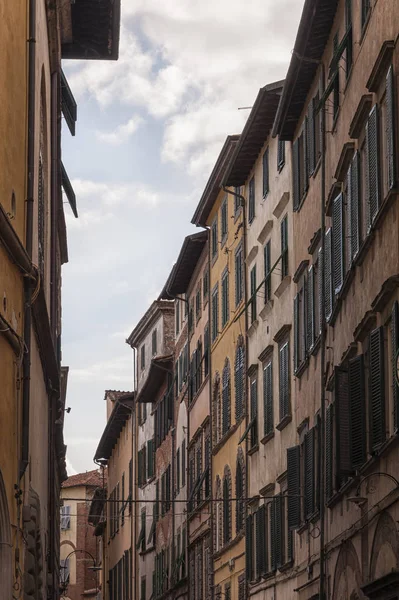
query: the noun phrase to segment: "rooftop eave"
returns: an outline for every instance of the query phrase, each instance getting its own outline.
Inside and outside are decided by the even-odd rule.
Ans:
[[[124,397],[122,400],[118,400],[115,405],[103,433],[94,457],[94,461],[108,461],[116,444],[122,430],[133,408],[135,395],[133,392],[130,397]]]
[[[162,385],[168,373],[173,374],[173,355],[166,355],[152,359],[146,381],[138,394],[136,400],[139,403],[149,403],[153,402],[155,397]]]
[[[190,281],[208,238],[208,229],[197,233],[186,237],[183,243],[179,256],[170,276],[167,283],[166,292],[173,296],[187,292]]]

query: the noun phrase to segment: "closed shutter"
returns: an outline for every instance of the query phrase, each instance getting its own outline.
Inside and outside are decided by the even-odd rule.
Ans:
[[[309,118],[305,117],[304,129],[301,136],[303,141],[303,161],[300,166],[301,170],[301,181],[302,185],[301,194],[301,198],[305,195],[308,189],[308,184],[309,182],[308,177],[309,169],[308,165],[309,161],[308,148],[308,119]]]
[[[246,519],[246,533],[245,540],[246,550],[245,554],[246,558],[246,572],[247,580],[250,581],[253,579],[253,541],[252,536],[253,532],[252,528],[253,524],[253,515],[248,515]]]
[[[263,156],[263,197],[264,197],[268,194],[269,190],[269,148],[267,148]]]
[[[263,505],[258,508],[257,514],[257,529],[256,533],[257,537],[257,573],[259,577],[267,572],[265,548],[266,522],[266,513],[265,506]]]
[[[271,300],[271,276],[270,272],[271,268],[271,246],[269,241],[264,248],[264,266],[265,288],[265,303]]]
[[[368,165],[366,177],[368,197],[368,226],[371,227],[378,212],[379,206],[379,168],[378,145],[378,118],[377,105],[375,105],[370,113],[366,127],[367,151],[367,155]]]
[[[319,248],[318,255],[318,287],[317,294],[318,292],[319,320],[319,331],[317,332],[317,336],[321,335],[322,326],[323,320],[323,307],[322,296],[323,298],[322,289],[322,248]]]
[[[185,438],[182,443],[182,454],[181,452],[182,458],[182,466],[181,475],[182,487],[185,487],[186,483],[186,443]]]
[[[333,247],[332,251],[333,261],[333,270],[332,274],[333,278],[333,288],[336,295],[341,291],[343,283],[344,273],[344,241],[343,218],[343,196],[341,192],[334,201],[333,208],[333,228],[332,232],[333,238]]]
[[[388,177],[388,189],[392,189],[395,187],[397,174],[396,171],[396,158],[395,135],[395,86],[395,79],[392,64],[388,71],[386,79],[386,124],[385,124],[387,139],[387,155]]]
[[[364,374],[364,367],[363,354],[349,361],[349,388],[350,410],[350,430],[351,452],[351,461],[352,469],[357,470],[366,461],[366,424]]]
[[[153,439],[152,439],[148,441],[147,445],[148,451],[147,449],[148,473],[148,478],[152,478],[154,475],[154,444]]]
[[[264,367],[263,374],[263,383],[264,405],[264,434],[265,436],[269,434],[273,431],[274,427],[273,394],[273,380],[272,361]]]
[[[385,412],[384,367],[384,336],[383,329],[381,326],[370,333],[369,342],[370,364],[370,401],[371,423],[371,449],[375,450],[382,444],[385,439]]]
[[[258,443],[258,435],[257,412],[257,380],[251,381],[250,394],[250,416],[252,424],[251,428],[250,437],[250,446],[253,447]]]
[[[280,372],[279,391],[280,416],[280,420],[281,420],[290,413],[289,382],[289,351],[288,342],[281,347],[279,352],[280,356],[279,367]]]
[[[281,494],[280,494],[275,497],[273,501],[275,505],[275,545],[276,563],[276,567],[279,568],[283,565],[284,561],[283,540],[283,498]]]
[[[275,571],[277,567],[277,542],[276,535],[277,537],[276,524],[276,503],[274,498],[270,504],[270,509],[269,513],[270,517],[270,550],[271,570]]]
[[[299,164],[299,143],[298,138],[293,144],[293,209],[294,211],[298,210],[300,203],[300,199],[301,195],[300,190]]]
[[[230,415],[229,406],[229,394],[230,378],[230,374],[229,370],[226,366],[223,371],[222,379],[223,377],[222,386],[222,434],[225,435],[230,428],[230,424],[229,413]]]
[[[244,350],[242,346],[239,346],[236,351],[235,364],[235,404],[236,420],[238,420],[242,417],[244,410],[244,403],[243,399],[244,391]]]
[[[327,502],[331,497],[333,492],[333,456],[334,448],[333,450],[334,431],[333,422],[334,420],[333,405],[330,404],[326,411],[326,423],[325,427],[326,429],[325,442],[326,472],[325,470],[326,484],[326,498]]]
[[[252,269],[250,273],[250,281],[251,303],[251,323],[256,320],[257,314],[257,309],[256,288],[257,288],[256,281],[256,264]]]
[[[308,273],[307,292],[307,339],[308,337],[307,346],[308,350],[311,350],[313,348],[315,340],[315,324],[314,303],[315,285],[314,268],[313,264],[309,269]]]
[[[295,373],[298,369],[300,364],[300,357],[299,353],[300,343],[299,335],[300,327],[299,302],[299,292],[294,299],[294,369]]]
[[[327,321],[331,318],[333,305],[332,273],[332,239],[331,227],[326,231],[325,238],[325,258],[324,262],[325,278],[325,316]]]
[[[349,380],[348,371],[340,367],[335,367],[335,408],[336,430],[336,438],[337,446],[336,450],[337,464],[337,477],[340,486],[345,481],[352,472],[351,462],[350,423],[349,392]]]
[[[314,475],[315,471],[314,458],[314,427],[305,435],[304,442],[304,475],[305,509],[305,518],[309,519],[315,511],[315,504],[314,500],[315,496],[315,480]]]
[[[394,430],[397,432],[399,428],[399,388],[397,378],[397,356],[399,349],[399,305],[398,301],[395,301],[392,309],[391,322],[391,345],[392,363],[391,367],[392,371],[393,406],[394,420]]]
[[[295,446],[287,449],[287,480],[288,502],[288,527],[291,529],[298,528],[301,522],[300,515],[301,500],[300,497],[300,446]]]
[[[312,99],[309,105],[307,114],[308,118],[308,140],[309,170],[309,176],[312,175],[315,169],[315,122],[314,117],[315,105],[315,99]]]
[[[350,189],[350,204],[349,208],[350,230],[350,238],[351,260],[353,260],[358,254],[360,246],[360,210],[359,206],[360,200],[359,187],[359,175],[360,171],[359,164],[359,153],[356,152],[352,161],[350,172],[351,179],[348,183],[348,189]]]

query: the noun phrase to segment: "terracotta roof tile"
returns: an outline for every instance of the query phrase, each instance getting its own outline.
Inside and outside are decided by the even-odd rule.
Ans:
[[[75,487],[80,486],[101,487],[103,484],[103,478],[102,473],[98,470],[90,471],[70,476],[62,485],[63,488]]]

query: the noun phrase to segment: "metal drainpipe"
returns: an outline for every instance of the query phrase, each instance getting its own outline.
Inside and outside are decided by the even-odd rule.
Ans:
[[[28,123],[27,156],[27,187],[26,210],[26,249],[28,256],[32,259],[33,231],[34,176],[35,158],[34,154],[35,144],[35,102],[36,80],[35,72],[36,52],[35,41],[36,29],[36,0],[29,0],[29,28],[28,51]],[[31,353],[31,335],[32,315],[31,306],[32,290],[30,278],[25,278],[24,287],[24,339],[25,351],[23,357],[23,379],[22,402],[22,431],[21,458],[19,472],[19,478],[21,481],[29,462],[29,432]]]
[[[325,114],[325,104],[323,103],[321,109],[321,135],[322,139],[321,148],[321,252],[321,285],[322,295],[321,302],[323,310],[321,312],[321,367],[320,371],[321,391],[321,408],[320,431],[321,436],[320,453],[320,471],[319,475],[320,489],[320,583],[319,590],[320,600],[325,600],[325,491],[325,471],[324,467],[325,457],[325,408],[326,404],[324,375],[325,363],[326,325],[325,312],[324,308],[325,304],[325,288],[326,284],[325,277],[325,193],[326,167],[326,137]],[[325,82],[325,73],[324,66],[322,63],[322,79],[323,93]]]

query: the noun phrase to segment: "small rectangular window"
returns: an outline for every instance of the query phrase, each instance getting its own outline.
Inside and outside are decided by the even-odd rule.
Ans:
[[[264,153],[263,156],[263,197],[264,199],[269,192],[269,148],[267,148]]]
[[[221,209],[221,238],[222,243],[224,242],[227,236],[228,232],[228,211],[227,196],[226,196],[222,204]]]
[[[226,325],[229,319],[229,282],[228,271],[226,270],[222,276],[222,329]]]
[[[235,299],[236,307],[242,301],[243,297],[243,258],[242,247],[241,245],[236,249],[235,258]]]
[[[265,288],[264,293],[265,291],[265,303],[271,300],[271,243],[269,240],[264,247],[264,268]]]
[[[200,315],[201,311],[201,282],[199,282],[196,293],[195,303],[195,307],[196,317],[198,319]]]
[[[218,335],[218,320],[219,314],[218,309],[219,311],[218,300],[218,287],[217,284],[213,291],[212,296],[212,341],[213,343],[216,339]]]
[[[152,354],[154,357],[157,353],[157,330],[155,329],[152,334]]]
[[[209,274],[207,270],[204,272],[203,279],[203,297],[204,305],[208,298],[209,292]]]
[[[253,176],[249,183],[249,190],[248,211],[248,220],[250,224],[254,219],[255,217],[255,179]]]
[[[212,258],[216,257],[218,253],[218,229],[217,216],[216,216],[212,224],[211,229],[211,246]]]
[[[240,209],[241,207],[241,201],[240,197],[241,193],[241,187],[235,187],[234,206],[234,214],[236,215]]]
[[[279,349],[279,398],[280,418],[280,422],[286,417],[290,415],[290,385],[289,352],[289,343],[285,342]]]
[[[281,171],[285,164],[285,142],[279,139],[278,142],[277,163],[278,172],[279,171]]]
[[[204,378],[205,376],[206,378],[209,373],[209,325],[207,324],[204,329]]]
[[[252,448],[258,444],[258,426],[257,417],[258,409],[257,405],[258,401],[257,390],[257,379],[252,379],[250,386],[250,416],[251,420],[250,439],[250,447]]]
[[[281,223],[281,280],[288,275],[288,215],[286,215]]]
[[[256,290],[257,286],[256,281],[256,264],[251,270],[250,274],[251,304],[251,309],[250,318],[251,324],[256,320],[257,316],[257,299]]]
[[[145,368],[145,345],[142,345],[141,348],[141,370],[144,370]]]

